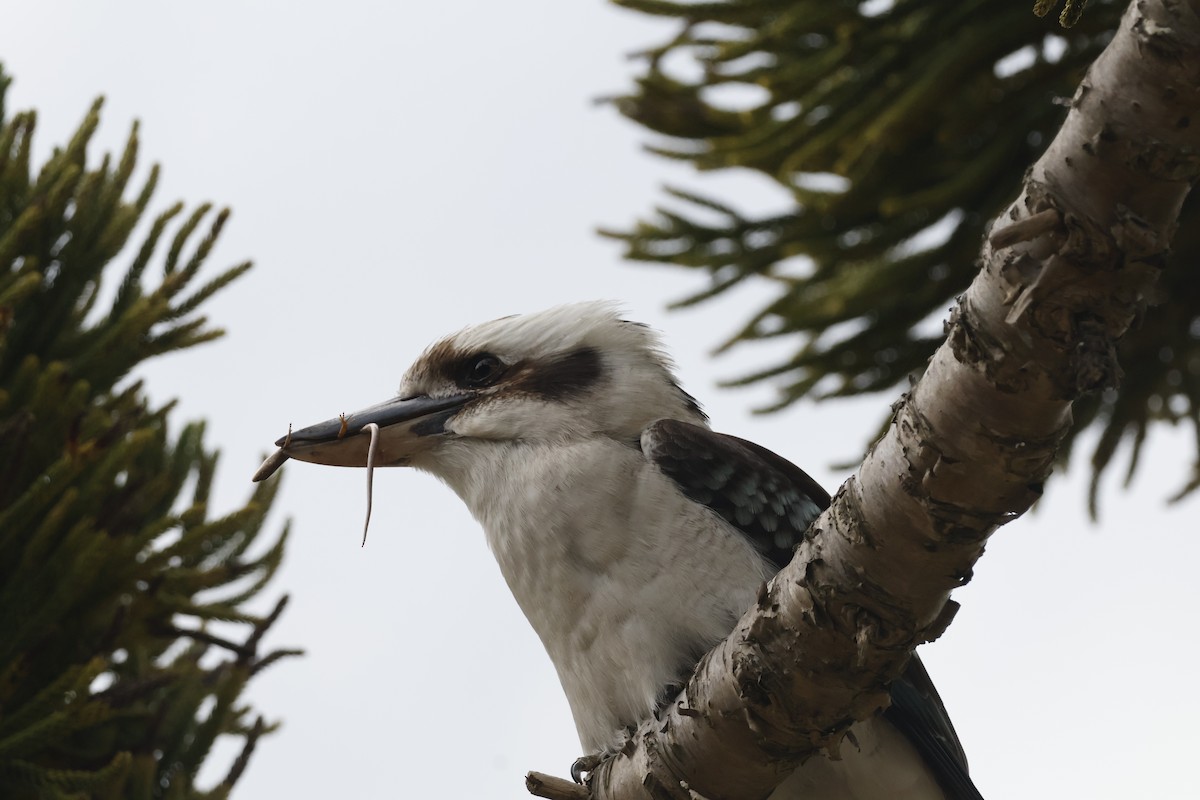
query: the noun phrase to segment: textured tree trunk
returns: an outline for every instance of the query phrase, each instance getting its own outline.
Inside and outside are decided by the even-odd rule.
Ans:
[[[1184,198],[1200,171],[1200,1],[1145,0],[1131,5],[1116,36],[1082,81],[1060,133],[1026,178],[1022,195],[996,222],[977,277],[951,314],[946,339],[923,378],[895,407],[894,423],[814,527],[791,563],[766,588],[730,637],[705,658],[684,693],[657,719],[642,724],[623,752],[599,765],[590,782],[592,798],[696,798],[742,800],[765,797],[800,761],[825,747],[835,752],[847,728],[886,705],[888,682],[900,673],[914,647],[938,637],[954,615],[950,592],[967,581],[990,533],[1025,512],[1039,496],[1061,437],[1071,423],[1071,402],[1085,393],[1115,387],[1119,374],[1113,345],[1147,307]]]

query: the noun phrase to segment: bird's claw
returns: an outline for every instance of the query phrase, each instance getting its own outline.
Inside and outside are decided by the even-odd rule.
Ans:
[[[578,784],[584,784],[587,778],[600,762],[601,758],[600,753],[582,756],[574,761],[570,769],[570,773],[573,780]]]

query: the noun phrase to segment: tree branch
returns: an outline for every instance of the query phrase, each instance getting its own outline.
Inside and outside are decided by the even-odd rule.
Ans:
[[[1027,176],[1022,196],[1000,217],[1013,231],[984,244],[981,271],[950,317],[947,339],[912,392],[897,405],[892,425],[811,531],[790,565],[768,584],[730,637],[705,657],[682,695],[657,718],[642,724],[622,752],[604,760],[588,781],[595,800],[645,798],[763,798],[805,758],[824,748],[835,752],[846,729],[888,704],[886,686],[902,669],[914,647],[941,635],[956,608],[948,593],[967,582],[989,534],[1026,511],[1039,495],[1071,416],[1071,402],[1084,393],[1117,385],[1114,343],[1143,311],[1151,294],[1184,198],[1200,172],[1200,118],[1200,38],[1197,1],[1147,0],[1131,5],[1116,36],[1082,81],[1061,132]]]
[[[588,800],[589,792],[587,788],[572,781],[538,772],[531,771],[526,776],[526,787],[530,794],[550,800]]]

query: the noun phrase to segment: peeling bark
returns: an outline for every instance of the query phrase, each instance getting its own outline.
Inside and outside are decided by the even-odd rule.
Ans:
[[[939,637],[957,609],[949,592],[967,582],[989,534],[1026,511],[1040,495],[1060,439],[1071,423],[1071,402],[1085,393],[1116,386],[1120,374],[1113,345],[1146,309],[1184,198],[1200,171],[1200,1],[1145,0],[1131,5],[1116,36],[1082,81],[1061,132],[1028,174],[1021,197],[1000,217],[983,249],[979,274],[950,316],[946,340],[913,390],[896,404],[892,425],[813,527],[790,565],[768,584],[729,638],[704,658],[686,689],[658,718],[642,724],[622,751],[600,764],[589,783],[596,800],[644,798],[764,798],[796,765],[823,748],[835,752],[847,728],[887,705],[887,683],[899,674],[915,646]]]

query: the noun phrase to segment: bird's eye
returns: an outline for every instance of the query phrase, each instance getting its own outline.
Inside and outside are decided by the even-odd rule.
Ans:
[[[472,388],[481,388],[492,384],[500,377],[504,369],[504,365],[499,358],[489,354],[483,354],[469,360],[465,363],[461,380],[462,385]]]

